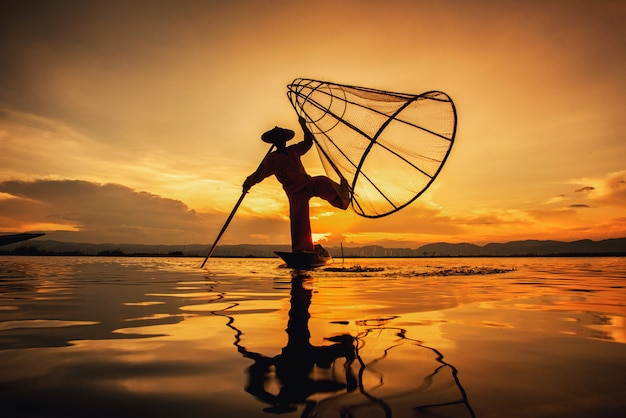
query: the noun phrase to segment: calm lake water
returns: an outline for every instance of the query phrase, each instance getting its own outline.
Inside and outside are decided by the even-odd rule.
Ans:
[[[0,417],[271,417],[278,413],[291,417],[626,417],[626,258],[346,259],[344,267],[360,266],[383,271],[351,272],[316,270],[302,274],[280,267],[278,259],[210,259],[202,271],[200,258],[0,257]],[[340,259],[332,267],[343,266]]]

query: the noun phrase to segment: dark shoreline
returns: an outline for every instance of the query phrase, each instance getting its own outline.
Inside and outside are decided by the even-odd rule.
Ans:
[[[615,238],[596,241],[586,239],[569,242],[546,240],[530,240],[501,243],[492,243],[481,246],[469,243],[458,243],[454,244],[442,242],[423,245],[418,248],[385,247],[380,245],[354,246],[325,246],[327,251],[336,259],[345,258],[363,259],[376,258],[396,259],[401,258],[469,258],[520,257],[621,257],[626,256],[626,238]],[[210,247],[206,244],[164,245],[152,244],[124,244],[104,243],[100,244],[67,242],[34,239],[29,241],[2,246],[0,250],[0,255],[33,256],[102,256],[125,257],[205,257]],[[291,246],[287,244],[224,244],[216,248],[212,255],[213,258],[276,258],[276,251],[291,252]]]
[[[407,256],[365,256],[353,255],[342,257],[339,255],[332,255],[336,259],[430,259],[453,258],[558,258],[591,257],[626,257],[626,252],[620,252],[616,253],[608,252],[606,253],[567,253],[545,254],[522,254],[500,255],[443,255]],[[85,257],[159,257],[182,258],[201,258],[205,256],[199,254],[161,253],[127,253],[114,251],[92,254],[80,252],[55,252],[23,251],[17,249],[13,251],[0,251],[0,256],[28,256],[55,257],[62,256]],[[277,256],[236,255],[217,255],[211,257],[217,259],[269,259],[280,258]]]

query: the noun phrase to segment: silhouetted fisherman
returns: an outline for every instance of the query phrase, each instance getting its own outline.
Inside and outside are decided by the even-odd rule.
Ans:
[[[340,185],[325,176],[311,176],[307,174],[300,158],[313,146],[313,135],[306,126],[305,121],[302,117],[298,119],[304,132],[304,140],[294,145],[286,146],[286,142],[292,139],[295,134],[292,130],[276,127],[264,133],[261,138],[264,142],[274,144],[277,148],[263,160],[258,169],[247,178],[243,185],[243,193],[247,192],[252,186],[260,182],[271,175],[275,175],[285,191],[289,201],[292,247],[292,252],[314,252],[309,215],[309,200],[313,197],[319,197],[325,200],[335,207],[345,210],[350,205],[350,190],[344,178]]]

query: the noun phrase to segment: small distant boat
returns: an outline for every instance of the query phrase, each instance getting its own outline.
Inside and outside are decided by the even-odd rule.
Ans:
[[[19,234],[0,235],[0,246],[8,245],[14,243],[34,238],[39,237],[45,235],[44,233],[17,233]]]
[[[314,252],[299,252],[295,253],[291,252],[275,252],[285,263],[287,268],[302,269],[310,269],[324,266],[332,261],[332,257],[329,252],[320,245],[316,243]]]

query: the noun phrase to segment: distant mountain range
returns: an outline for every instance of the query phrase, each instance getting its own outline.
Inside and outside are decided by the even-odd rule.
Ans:
[[[626,238],[617,238],[598,241],[584,240],[569,242],[542,240],[529,240],[504,243],[493,243],[482,246],[466,243],[451,244],[442,242],[424,245],[416,249],[404,248],[387,248],[380,246],[342,247],[331,247],[327,249],[333,257],[449,257],[496,257],[519,256],[582,256],[609,255],[626,256]],[[197,244],[189,245],[160,245],[75,243],[46,240],[32,240],[4,246],[0,248],[0,254],[13,255],[119,255],[147,256],[158,255],[205,257],[210,246]],[[259,245],[242,244],[218,246],[213,253],[212,257],[276,257],[273,251],[290,251],[290,245]]]

